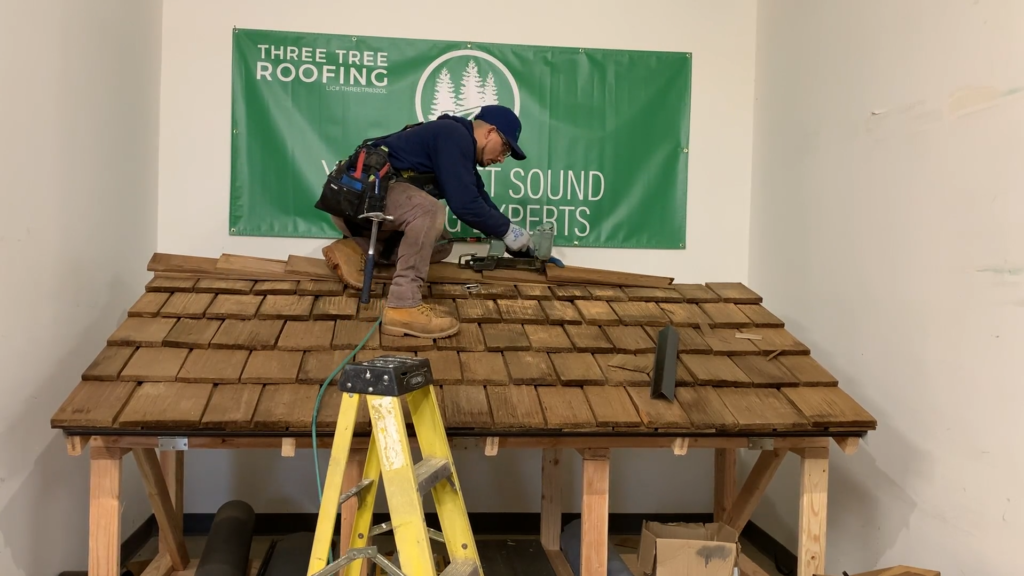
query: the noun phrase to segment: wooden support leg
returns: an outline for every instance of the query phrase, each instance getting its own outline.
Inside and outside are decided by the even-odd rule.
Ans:
[[[607,569],[609,493],[610,451],[606,449],[587,449],[583,451],[581,526],[581,541],[580,572],[581,576],[606,576]]]
[[[359,502],[358,498],[351,498],[341,505],[340,534],[339,538],[340,550],[342,555],[347,552],[351,538],[355,517]],[[352,450],[346,466],[342,482],[342,494],[354,488],[362,479],[366,456],[366,450]]]
[[[724,523],[741,533],[786,455],[787,449],[780,450],[766,450],[761,453],[744,484],[734,501],[724,516]]]
[[[797,576],[809,576],[825,572],[825,557],[827,506],[828,462],[829,452],[827,448],[810,448],[802,450],[799,519],[798,565]]]
[[[562,509],[561,502],[562,483],[560,469],[561,449],[555,448],[543,449],[542,474],[542,486],[541,525],[540,529],[541,543],[545,550],[554,551],[560,550],[560,540]]]
[[[183,526],[183,492],[184,470],[184,451],[166,450],[159,453],[160,463],[173,507],[174,513],[179,526]],[[162,539],[159,544],[159,552],[170,552]],[[180,537],[184,538],[183,532]]]
[[[137,464],[159,528],[160,540],[163,542],[175,570],[183,570],[187,568],[189,560],[183,537],[183,527],[175,510],[155,448],[134,448],[133,455]]]
[[[122,460],[125,450],[118,448],[107,448],[100,445],[91,447],[90,452],[90,500],[88,572],[90,576],[118,576],[120,560],[120,501],[122,477]]]
[[[723,522],[727,511],[735,501],[737,481],[736,479],[737,459],[736,449],[728,448],[717,448],[715,452],[714,485],[714,522]]]

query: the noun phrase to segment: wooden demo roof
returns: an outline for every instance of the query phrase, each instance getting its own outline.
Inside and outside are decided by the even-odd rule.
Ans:
[[[559,284],[538,273],[538,283],[488,283],[490,276],[433,265],[432,279],[451,271],[449,282],[433,282],[424,287],[425,300],[463,323],[457,336],[436,340],[387,336],[375,331],[356,361],[389,353],[429,357],[448,431],[566,432],[760,434],[859,432],[874,430],[877,421],[839,386],[836,379],[751,289],[739,283],[673,284],[659,287]],[[52,417],[51,427],[67,430],[257,432],[310,430],[319,386],[364,336],[381,313],[386,284],[377,284],[370,305],[359,305],[357,293],[336,279],[321,259],[292,257],[285,261],[223,255],[220,259],[155,254],[148,268],[155,273],[122,323],[97,349],[97,357],[81,372],[81,380]],[[680,333],[674,401],[650,399],[649,388],[658,330],[673,325]],[[341,395],[333,382],[324,395],[316,429],[334,429]],[[478,291],[468,291],[460,281],[467,273],[483,280]],[[361,431],[369,430],[365,404],[360,416]],[[630,274],[608,273],[628,283]]]

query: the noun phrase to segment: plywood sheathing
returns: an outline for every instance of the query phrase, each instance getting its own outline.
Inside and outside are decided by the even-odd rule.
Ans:
[[[500,282],[468,290],[455,272],[446,272],[446,282],[424,285],[425,301],[462,324],[457,336],[436,340],[382,335],[375,329],[356,360],[392,353],[430,358],[449,428],[516,431],[540,430],[673,431],[772,433],[788,431],[871,430],[877,425],[873,417],[839,386],[838,381],[754,291],[740,283],[670,284],[646,275],[638,285],[601,285],[584,283],[602,273],[591,269],[562,275],[568,282]],[[318,387],[355,348],[381,313],[388,289],[376,283],[370,305],[359,305],[357,292],[339,282],[321,260],[294,256],[280,260],[224,255],[219,260],[155,254],[149,268],[159,274],[142,287],[126,318],[105,341],[96,343],[96,355],[51,420],[53,427],[233,430],[309,430]],[[650,365],[661,329],[679,333],[675,399],[658,401],[649,397],[650,374],[629,366]],[[333,427],[339,394],[332,385],[325,396],[318,427]],[[630,276],[609,271],[604,278]]]

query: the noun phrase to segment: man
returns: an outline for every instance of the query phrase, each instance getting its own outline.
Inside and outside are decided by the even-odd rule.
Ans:
[[[488,236],[502,239],[510,252],[522,252],[530,246],[530,237],[527,231],[511,222],[492,201],[476,168],[502,163],[508,156],[521,161],[526,157],[518,143],[522,123],[511,109],[497,104],[482,107],[472,121],[461,117],[446,115],[376,141],[373,146],[386,146],[392,168],[404,177],[389,185],[385,212],[394,220],[381,222],[375,254],[379,262],[396,266],[381,325],[382,333],[395,336],[406,335],[427,338],[442,338],[456,334],[460,326],[457,319],[440,317],[428,306],[422,303],[421,288],[425,282],[430,264],[441,261],[451,253],[451,243],[437,243],[442,237],[451,238],[444,230],[445,208],[438,200],[444,199],[452,213],[462,222]],[[353,232],[357,224],[332,216],[334,223],[366,255],[369,247],[369,236],[365,225]]]

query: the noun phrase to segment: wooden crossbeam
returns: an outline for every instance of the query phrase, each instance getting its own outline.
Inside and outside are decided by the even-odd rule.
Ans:
[[[168,576],[172,573],[173,569],[169,554],[166,552],[159,552],[157,556],[153,559],[143,572],[141,576]]]
[[[786,449],[764,450],[754,465],[743,486],[725,515],[724,522],[738,532],[741,532],[751,516],[787,453]]]
[[[485,456],[493,456],[497,455],[500,443],[498,437],[487,437],[485,445]]]
[[[294,457],[296,452],[296,438],[291,437],[287,437],[282,439],[281,448],[281,453],[282,457]]]
[[[67,446],[67,451],[70,456],[80,456],[84,448],[88,445],[90,437],[88,436],[66,436],[65,438]]]
[[[575,576],[565,557],[561,550],[546,550],[546,553],[554,571],[557,576]]]
[[[681,456],[686,455],[688,451],[689,443],[690,438],[678,438],[673,441],[672,448],[674,455]]]
[[[150,448],[134,448],[133,455],[137,464],[159,528],[160,539],[171,560],[172,566],[177,570],[184,570],[188,565],[189,559],[183,536],[183,531],[181,521],[176,512],[155,450]]]
[[[610,448],[578,448],[577,451],[584,460],[607,460],[610,456]]]
[[[860,437],[835,437],[834,439],[837,445],[847,455],[855,453],[859,447]]]
[[[500,449],[530,449],[559,448],[580,450],[591,448],[671,448],[678,436],[651,437],[609,436],[596,436],[497,436]],[[238,437],[188,436],[188,449],[281,449],[281,438],[269,437]],[[688,436],[688,449],[728,448],[745,450],[748,446],[748,439],[743,437],[710,437]],[[103,445],[110,447],[135,448],[156,448],[159,440],[156,436],[112,436],[103,436]],[[774,447],[790,449],[817,447],[828,447],[832,439],[827,436],[815,437],[772,437]],[[486,443],[486,437],[450,437],[451,444],[460,448],[483,447]],[[311,437],[295,437],[297,448],[307,449],[312,447]],[[330,449],[333,440],[331,436],[318,435],[318,447]],[[368,437],[354,437],[352,448],[367,448]],[[416,438],[410,438],[411,446],[417,446]],[[97,441],[99,437],[94,437],[93,442]]]

